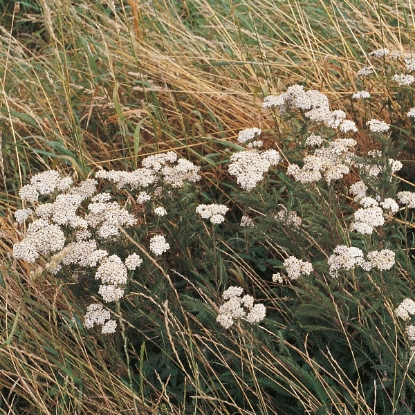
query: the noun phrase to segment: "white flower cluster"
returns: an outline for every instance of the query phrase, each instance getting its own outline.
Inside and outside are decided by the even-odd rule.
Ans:
[[[118,171],[106,171],[102,170],[96,173],[96,178],[106,179],[115,182],[118,188],[123,188],[127,186],[131,187],[132,189],[145,188],[151,185],[155,185],[157,181],[161,180],[164,183],[176,188],[182,187],[185,181],[195,182],[201,179],[198,173],[200,168],[189,161],[184,159],[179,159],[176,153],[170,151],[165,153],[157,154],[149,156],[143,159],[142,164],[143,167],[132,172]]]
[[[118,171],[113,170],[109,171],[101,170],[96,173],[94,177],[107,180],[114,182],[119,189],[123,188],[127,186],[131,187],[132,189],[136,189],[142,187],[147,187],[155,183],[156,179],[156,175],[152,170],[144,168],[140,168],[132,172]]]
[[[130,270],[134,270],[138,267],[140,267],[143,262],[142,258],[137,254],[135,253],[133,253],[126,258],[124,262],[126,267]]]
[[[407,113],[407,116],[413,118],[415,118],[415,108],[411,108]]]
[[[254,148],[260,148],[264,145],[262,140],[255,139],[257,135],[260,135],[262,131],[260,129],[253,127],[255,128],[250,128],[240,131],[238,135],[238,142],[246,144],[246,147],[251,149]]]
[[[415,341],[415,326],[413,325],[408,325],[405,330],[409,340],[411,341]],[[411,349],[413,350],[412,347]]]
[[[332,276],[336,276],[339,270],[352,270],[355,266],[364,264],[364,256],[363,252],[359,248],[353,247],[348,247],[343,245],[339,245],[334,249],[333,254],[329,257],[328,262],[331,277]]]
[[[354,184],[350,186],[349,191],[351,193],[355,196],[354,200],[357,201],[366,196],[367,187],[365,183],[361,180],[354,183]]]
[[[272,275],[272,281],[276,283],[282,284],[283,283],[283,279],[280,273],[276,273]]]
[[[102,334],[107,334],[114,333],[117,325],[115,320],[110,320],[110,314],[109,310],[104,309],[102,305],[98,303],[95,303],[88,306],[87,311],[84,317],[84,326],[89,329],[93,327],[96,324],[102,326]]]
[[[137,221],[134,215],[129,213],[126,209],[121,207],[117,202],[93,202],[88,205],[89,214],[86,217],[86,221],[91,228],[96,228],[98,236],[103,239],[107,239],[111,237],[115,237],[119,235],[119,227],[131,227],[135,225]]]
[[[167,243],[165,237],[162,235],[155,235],[157,236],[153,236],[150,240],[150,245],[149,247],[152,252],[156,255],[160,255],[167,251],[170,247],[169,243]]]
[[[355,221],[351,223],[351,229],[363,234],[371,234],[376,226],[381,226],[385,223],[384,210],[387,210],[392,215],[399,211],[399,206],[393,198],[387,198],[383,201],[379,202],[374,198],[366,196],[366,192],[367,188],[363,181],[359,181],[350,187],[349,191],[356,196],[353,199],[364,207],[358,209],[354,214]]]
[[[370,251],[367,255],[368,260],[364,260],[364,255],[362,250],[356,247],[348,247],[343,245],[339,245],[334,249],[333,254],[328,258],[329,271],[330,275],[334,277],[337,276],[338,271],[349,271],[353,269],[357,266],[360,266],[364,271],[369,271],[373,268],[376,268],[380,270],[389,270],[395,263],[395,253],[389,249],[385,249],[380,251]]]
[[[371,75],[374,71],[373,67],[371,66],[367,66],[362,68],[357,72],[357,76],[361,77],[365,77]]]
[[[367,256],[369,260],[370,266],[374,268],[378,268],[380,270],[388,270],[392,268],[395,263],[395,253],[388,249],[384,249],[380,251],[374,251],[368,252]]]
[[[241,218],[240,226],[243,227],[250,227],[254,226],[254,224],[253,220],[249,216],[243,215]]]
[[[415,82],[415,77],[411,75],[397,74],[395,74],[392,78],[393,81],[397,82],[399,86],[408,86]]]
[[[313,146],[317,147],[321,145],[322,145],[323,141],[322,137],[319,135],[312,134],[306,139],[305,144],[308,146]]]
[[[396,316],[401,319],[405,322],[408,322],[415,313],[415,302],[409,298],[405,298],[401,303],[395,310]],[[415,341],[415,325],[408,325],[404,328],[409,341]],[[410,350],[414,350],[414,346],[413,345]]]
[[[374,57],[378,58],[383,57],[389,55],[390,52],[389,49],[385,48],[380,48],[382,49],[378,49],[371,52],[369,54],[370,57]]]
[[[353,147],[358,143],[353,139],[338,139],[329,143],[328,147],[319,148],[315,150],[314,155],[309,155],[304,158],[304,164],[301,168],[295,164],[291,164],[287,169],[287,174],[293,176],[295,180],[304,183],[310,183],[319,181],[323,177],[329,183],[333,180],[341,179],[345,174],[349,173],[353,158],[353,154],[348,148]]]
[[[102,261],[95,275],[95,279],[99,279],[102,283],[98,291],[106,302],[111,302],[116,301],[123,297],[124,293],[124,289],[119,286],[124,286],[127,282],[127,268],[120,258],[116,255],[111,255]]]
[[[330,127],[334,129],[339,128],[341,132],[345,133],[350,131],[357,132],[356,126],[354,122],[349,120],[345,120],[346,114],[340,110],[331,111],[329,105],[328,97],[318,91],[314,90],[305,91],[302,85],[293,85],[288,88],[286,93],[281,94],[277,96],[270,95],[263,100],[263,108],[277,107],[282,113],[289,109],[298,109],[304,111],[304,115],[312,121],[319,122],[324,122]]]
[[[384,172],[391,174],[390,179],[391,181],[393,174],[401,169],[403,165],[400,161],[389,158],[385,166],[384,160],[382,158],[382,152],[379,150],[374,150],[368,152],[369,159],[366,159],[365,162],[355,160],[352,165],[360,170],[360,172],[368,176],[375,177]]]
[[[287,212],[289,211],[283,209],[278,212],[275,216],[275,220],[289,227],[291,226],[295,228],[300,228],[302,223],[302,221],[301,217],[299,217],[295,211],[293,211]]]
[[[94,267],[108,256],[108,252],[101,249],[97,249],[97,241],[91,239],[73,242],[68,244],[65,250],[65,254],[60,262],[64,265],[68,265],[77,264],[82,267]]]
[[[212,204],[208,205],[202,204],[197,206],[196,211],[203,219],[209,219],[212,224],[218,224],[223,223],[225,219],[224,215],[226,214],[229,209],[227,206],[218,204]]]
[[[268,171],[271,166],[277,165],[280,160],[280,154],[275,150],[269,150],[261,152],[257,150],[248,150],[242,151],[233,154],[230,159],[231,162],[228,167],[230,175],[237,177],[237,183],[245,190],[249,191],[256,187],[259,182],[263,179],[263,175]]]
[[[390,125],[385,122],[381,120],[371,119],[366,124],[371,132],[385,132],[389,131],[390,127]]]
[[[248,294],[241,297],[243,290],[241,287],[232,286],[223,292],[222,297],[226,302],[220,306],[218,315],[216,321],[226,329],[231,327],[237,319],[242,319],[246,320],[252,324],[258,323],[264,319],[266,315],[266,310],[263,304],[254,304],[254,298]]]
[[[354,99],[366,99],[370,98],[370,93],[366,91],[359,91],[355,93],[354,93],[352,97]]]
[[[127,269],[133,270],[140,266],[143,261],[138,254],[130,254],[124,262],[116,255],[109,256],[108,251],[98,248],[98,241],[119,235],[120,228],[134,226],[138,220],[118,203],[113,201],[110,193],[97,193],[98,180],[88,179],[75,186],[70,178],[65,177],[61,178],[57,171],[49,171],[32,177],[29,185],[22,187],[20,194],[23,200],[32,204],[32,208],[20,209],[14,214],[19,224],[31,219],[23,240],[13,246],[13,255],[17,259],[33,262],[41,255],[52,256],[50,264],[45,265],[49,272],[57,273],[63,266],[96,267],[95,278],[101,282],[98,292],[105,302],[116,301],[123,297],[127,278]],[[152,184],[159,173],[165,182],[169,181],[169,171],[161,172],[166,167],[163,162],[176,161],[175,155],[171,154],[161,161],[160,172],[144,167],[134,174],[119,172],[99,172],[96,176],[114,181],[119,188],[129,184],[132,188]],[[106,312],[94,305],[86,316],[86,326],[91,327],[95,321],[105,320]],[[158,255],[170,248],[163,236],[155,236],[150,242],[150,249]],[[191,169],[184,159],[176,164],[176,177],[194,179],[194,173],[188,174]],[[107,321],[102,329],[103,333],[113,332],[116,326],[115,322]],[[157,208],[155,214],[165,214],[164,208]],[[148,163],[157,168],[157,160],[153,159]],[[66,238],[72,241],[66,244]]]
[[[409,72],[411,72],[415,71],[415,54],[413,53],[406,53],[403,55],[403,59],[404,61],[406,66],[406,70]]]
[[[392,212],[390,213],[395,213],[399,211],[399,206],[394,199],[390,198],[386,198],[383,202],[380,202],[380,204],[384,210],[389,210]]]
[[[400,203],[407,206],[409,208],[415,208],[415,192],[406,191],[402,191],[397,193],[397,197]]]
[[[22,223],[26,221],[29,217],[33,215],[33,210],[29,208],[24,208],[26,209],[18,209],[14,214],[16,222],[21,224]]]
[[[142,204],[150,200],[151,198],[151,197],[147,192],[143,191],[141,191],[137,197],[137,203]]]
[[[36,219],[29,225],[26,233],[24,239],[13,246],[13,256],[17,259],[22,259],[28,262],[32,263],[36,261],[40,254],[45,255],[60,251],[64,247],[66,238],[60,227],[43,219]]]
[[[52,170],[50,170],[45,172],[34,175],[31,179],[30,184],[24,186],[19,190],[19,195],[22,200],[27,201],[32,203],[38,201],[39,195],[45,195],[53,193],[56,190],[63,191],[69,188],[72,184],[72,179],[68,177],[61,178],[59,172]]]
[[[253,127],[255,128],[251,128],[245,129],[239,132],[238,137],[238,142],[243,143],[245,143],[251,141],[255,142],[254,139],[262,133],[261,129],[257,128]]]
[[[163,183],[170,185],[174,188],[178,188],[182,187],[185,181],[191,182],[193,183],[199,181],[201,177],[200,177],[198,173],[200,168],[189,161],[184,159],[179,159],[176,166],[164,166],[160,172],[162,177]]]
[[[168,213],[167,212],[165,208],[160,206],[161,207],[158,207],[154,209],[154,213],[158,216],[164,216]]]
[[[411,317],[411,316],[415,314],[415,301],[409,298],[405,298],[401,303],[395,310],[395,314],[400,318],[405,321],[408,321]]]
[[[351,227],[352,230],[356,230],[358,233],[365,234],[372,234],[374,228],[378,226],[382,226],[385,222],[383,215],[383,211],[381,207],[377,206],[373,206],[371,207],[358,209],[354,214],[355,222],[352,222]]]
[[[292,280],[298,279],[302,275],[309,275],[313,270],[312,263],[298,259],[293,256],[290,256],[284,260],[283,264],[286,270],[289,279]]]

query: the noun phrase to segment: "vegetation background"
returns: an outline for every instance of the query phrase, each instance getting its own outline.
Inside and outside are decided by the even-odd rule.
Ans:
[[[34,267],[12,259],[12,245],[21,239],[23,230],[14,224],[13,212],[20,207],[18,191],[34,174],[53,168],[82,181],[100,168],[135,170],[144,156],[171,149],[202,166],[203,181],[195,195],[185,194],[176,209],[185,209],[199,201],[229,203],[237,187],[223,166],[240,130],[255,126],[275,133],[281,146],[289,149],[295,137],[288,132],[293,124],[284,124],[260,108],[264,97],[298,83],[326,94],[334,106],[350,111],[350,95],[357,90],[355,71],[369,63],[368,52],[381,48],[411,51],[415,40],[415,18],[413,1],[393,0],[149,0],[51,0],[5,1],[0,2],[0,412],[4,414],[292,414],[311,413],[338,414],[413,413],[413,385],[403,368],[405,381],[396,378],[396,364],[404,358],[389,347],[384,367],[374,363],[378,343],[360,352],[364,359],[347,368],[346,362],[331,358],[323,346],[328,336],[308,346],[287,310],[290,306],[269,298],[264,277],[272,275],[271,261],[261,268],[265,246],[280,246],[264,237],[259,248],[244,255],[234,253],[245,238],[241,234],[233,246],[223,234],[188,247],[176,246],[183,256],[175,264],[177,280],[167,282],[148,264],[144,278],[134,284],[123,315],[130,315],[120,333],[108,337],[81,327],[87,298],[71,283],[48,275],[33,277]],[[267,322],[265,331],[240,326],[232,336],[216,324],[214,310],[201,300],[176,294],[184,286],[180,275],[194,279],[194,291],[205,295],[218,306],[222,290],[232,283],[256,290],[281,319]],[[412,138],[406,137],[404,178],[412,178]],[[163,307],[169,290],[176,300],[177,314]],[[319,315],[334,337],[344,329],[327,322]],[[388,96],[388,84],[376,83],[378,96]],[[385,376],[393,376],[382,390],[375,386]],[[203,283],[214,268],[216,283]],[[183,240],[196,230],[183,228]],[[170,235],[180,240],[173,222]],[[317,287],[330,301],[330,290]],[[310,299],[319,294],[309,289]],[[212,254],[202,258],[200,250]],[[293,326],[290,336],[285,330]]]

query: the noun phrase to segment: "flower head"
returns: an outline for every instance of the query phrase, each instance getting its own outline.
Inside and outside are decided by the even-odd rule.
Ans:
[[[166,242],[165,237],[161,235],[155,235],[157,236],[153,236],[150,240],[150,250],[156,255],[160,255],[170,249],[170,245]]]
[[[297,259],[293,255],[284,260],[283,264],[287,272],[289,279],[293,280],[297,279],[302,275],[309,275],[313,270],[312,264],[309,262]]]
[[[354,99],[366,99],[370,98],[370,93],[366,91],[359,91],[355,93],[354,93],[352,97]]]
[[[400,318],[405,321],[409,320],[411,316],[415,314],[415,301],[409,298],[405,298],[401,303],[395,310],[395,314]]]
[[[222,223],[225,219],[224,215],[226,214],[229,208],[224,205],[216,204],[204,205],[206,204],[202,204],[197,206],[196,211],[204,219],[210,219],[211,223],[218,224]]]
[[[158,216],[165,216],[167,213],[166,209],[163,207],[158,207],[154,209],[154,213]]]
[[[130,270],[134,270],[138,267],[140,267],[143,262],[142,258],[138,255],[138,254],[134,253],[130,255],[125,259],[125,266]]]
[[[396,82],[401,86],[408,86],[415,82],[415,77],[411,75],[410,75],[397,74],[392,77],[392,80]]]
[[[368,120],[367,124],[371,132],[385,132],[389,131],[390,127],[386,122],[379,120],[373,119],[369,121]]]
[[[231,163],[229,165],[229,173],[233,176],[237,176],[237,183],[245,190],[249,191],[256,187],[259,182],[263,179],[264,174],[268,171],[271,166],[277,165],[280,159],[280,156],[278,152],[274,150],[263,151],[262,153],[257,150],[248,150],[246,151],[241,151],[233,154],[230,159]]]
[[[253,127],[255,128],[250,128],[240,131],[238,137],[238,142],[243,143],[245,143],[252,140],[257,136],[261,134],[261,130],[258,128]]]
[[[251,323],[251,324],[258,323],[264,319],[266,314],[266,310],[264,304],[258,304],[254,305],[254,298],[248,294],[241,297],[243,290],[241,287],[232,286],[223,292],[222,297],[226,302],[220,306],[218,315],[216,321],[226,329],[232,326],[237,319],[244,319]]]

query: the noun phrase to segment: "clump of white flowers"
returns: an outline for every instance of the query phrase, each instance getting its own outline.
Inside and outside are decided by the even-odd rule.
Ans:
[[[372,57],[378,58],[386,56],[390,54],[390,53],[389,49],[385,48],[381,48],[373,51],[369,53],[369,56]]]
[[[390,127],[390,125],[385,122],[381,120],[372,119],[367,122],[367,126],[368,126],[370,131],[373,132],[385,132],[389,131]]]
[[[295,211],[288,211],[284,209],[282,209],[274,217],[276,221],[284,225],[289,227],[300,228],[302,223],[302,220]]]
[[[395,263],[395,252],[388,249],[384,249],[380,251],[372,251],[368,252],[367,256],[371,267],[376,268],[380,270],[388,270],[392,268]]]
[[[329,257],[328,262],[330,273],[331,276],[336,276],[339,270],[350,270],[354,269],[358,265],[362,265],[364,262],[364,255],[362,250],[356,247],[348,247],[343,245],[339,245],[334,249],[333,254]]]
[[[409,298],[405,298],[395,310],[395,314],[400,318],[405,321],[409,320],[411,316],[415,314],[415,301]]]
[[[304,116],[315,122],[323,122],[332,129],[339,129],[342,133],[353,132],[357,132],[357,128],[354,122],[350,120],[346,120],[346,114],[341,110],[330,111],[329,102],[327,96],[318,91],[314,90],[305,91],[303,86],[299,85],[293,85],[288,88],[286,93],[281,94],[277,96],[272,95],[265,98],[263,104],[263,108],[277,107],[281,114],[289,110],[299,110],[303,112]]]
[[[258,323],[264,319],[266,315],[266,307],[262,304],[254,304],[254,298],[248,294],[241,297],[243,290],[241,287],[232,286],[223,292],[222,297],[226,302],[220,306],[218,315],[216,321],[227,330],[229,328],[234,324],[236,320],[241,319],[245,320],[251,323],[251,324]]]
[[[96,324],[102,326],[102,334],[107,334],[114,333],[117,325],[115,320],[111,320],[110,311],[106,309],[104,309],[102,305],[98,303],[94,303],[88,306],[87,311],[84,317],[84,326],[89,329],[93,327]]]
[[[329,183],[333,180],[341,179],[345,174],[349,173],[353,158],[353,154],[349,149],[357,144],[354,139],[338,139],[329,143],[327,147],[316,149],[313,155],[309,155],[304,158],[304,163],[302,167],[292,163],[287,169],[287,174],[293,176],[295,180],[304,183],[309,183],[316,182],[323,178]]]
[[[132,189],[142,189],[158,183],[163,183],[171,186],[174,188],[179,188],[183,186],[184,182],[196,182],[200,180],[199,172],[200,168],[189,161],[185,159],[179,158],[175,152],[171,151],[150,156],[143,159],[142,164],[143,167],[132,172],[118,171],[111,170],[107,172],[103,170],[97,172],[96,177],[113,181],[119,189],[129,187]],[[145,200],[147,195],[140,193],[139,198],[143,200],[143,195]]]
[[[185,182],[196,182],[201,178],[198,174],[199,168],[189,161],[178,157],[173,151],[143,158],[142,167],[132,172],[99,170],[93,179],[87,179],[75,185],[70,177],[62,177],[59,172],[51,170],[33,176],[29,183],[20,189],[19,194],[22,201],[32,205],[16,211],[15,215],[16,221],[21,225],[30,220],[22,240],[13,246],[13,257],[34,263],[40,255],[51,258],[45,268],[50,272],[56,274],[68,267],[87,268],[101,284],[98,291],[105,303],[119,301],[124,295],[127,282],[127,272],[140,266],[143,262],[138,254],[131,254],[124,261],[117,255],[112,255],[105,249],[100,249],[100,244],[120,241],[122,237],[120,230],[136,226],[138,222],[136,215],[128,211],[126,206],[114,200],[111,193],[98,191],[98,179],[114,183],[117,189],[129,188],[133,195],[137,191],[137,203],[143,203],[153,198],[157,199],[163,191],[160,185],[176,188],[182,187]],[[101,323],[109,314],[96,305],[90,307],[85,317],[85,326],[90,327],[96,322]],[[150,250],[156,255],[160,255],[170,248],[163,235],[157,235],[150,239]],[[106,333],[114,332],[116,325],[115,321],[106,321],[101,332]],[[153,210],[156,215],[163,216],[168,212],[160,205]]]
[[[263,178],[264,174],[268,171],[271,166],[276,166],[280,160],[280,154],[275,150],[269,150],[261,152],[257,150],[247,150],[245,151],[241,151],[233,154],[230,159],[231,162],[228,167],[229,173],[237,178],[237,183],[245,190],[249,191],[255,188]]]
[[[39,255],[39,254],[46,255],[60,251],[64,247],[66,240],[65,235],[58,225],[52,224],[43,219],[36,219],[29,225],[24,240],[13,245],[13,256],[17,259],[22,259],[28,262],[35,262]]]
[[[126,258],[124,262],[128,270],[134,270],[139,267],[140,267],[143,262],[142,258],[137,254],[135,253],[133,253]]]
[[[166,241],[165,237],[162,235],[155,235],[157,236],[153,236],[150,240],[150,244],[149,248],[154,254],[158,256],[163,254],[165,252],[170,249],[170,245]]]
[[[313,146],[317,147],[321,145],[322,145],[323,141],[322,137],[319,135],[312,134],[306,139],[305,144],[308,146]]]
[[[409,298],[405,298],[399,305],[395,310],[395,315],[404,321],[404,322],[408,322],[415,313],[415,301]],[[415,341],[415,326],[410,324],[405,327],[405,332],[409,341]],[[414,351],[414,346],[412,346],[410,350]]]
[[[397,193],[397,197],[400,204],[406,205],[407,208],[415,208],[415,192],[406,191],[402,191]]]
[[[354,99],[366,99],[370,98],[370,93],[367,91],[359,91],[355,93],[354,93],[352,97]]]
[[[381,207],[377,206],[370,206],[372,207],[362,208],[358,209],[354,214],[355,222],[352,222],[351,229],[356,231],[362,234],[372,234],[375,227],[382,226],[385,222],[383,215],[383,211]]]
[[[297,280],[300,276],[305,275],[309,275],[313,271],[313,267],[311,263],[307,261],[300,260],[293,256],[290,256],[284,260],[283,264],[286,270],[288,278],[291,280]]]
[[[249,216],[245,215],[244,214],[241,218],[240,226],[243,227],[250,227],[254,226],[254,221]]]
[[[397,82],[399,86],[408,86],[415,82],[415,77],[411,75],[397,74],[395,74],[392,78],[393,81]]]
[[[354,247],[348,247],[343,245],[339,245],[334,249],[333,254],[328,258],[329,271],[331,276],[336,277],[339,271],[349,271],[354,269],[355,267],[360,266],[363,270],[368,271],[374,268],[381,270],[388,270],[392,268],[395,263],[395,253],[387,248],[380,251],[371,251],[367,253],[367,261],[364,257],[364,253],[360,248]]]
[[[389,215],[393,215],[399,211],[399,205],[393,198],[386,198],[380,202],[374,198],[366,196],[367,187],[363,181],[358,181],[350,187],[349,192],[355,196],[353,199],[364,207],[358,209],[354,214],[355,221],[351,223],[351,230],[354,230],[362,234],[372,234],[375,227],[384,225],[385,219],[384,211],[388,211]]]
[[[260,135],[262,131],[260,130],[262,129],[257,128],[253,127],[255,128],[250,128],[240,131],[238,135],[238,142],[242,143],[246,143],[255,139],[255,137]]]
[[[357,76],[360,77],[365,77],[370,75],[374,73],[374,68],[371,66],[367,66],[362,68],[357,72]]]
[[[227,206],[219,204],[211,204],[209,205],[201,204],[197,206],[196,211],[203,219],[209,219],[212,224],[219,224],[225,221],[225,216],[229,209]]]
[[[160,206],[161,207],[158,207],[154,209],[154,213],[158,216],[164,216],[168,213],[167,212],[165,208]]]

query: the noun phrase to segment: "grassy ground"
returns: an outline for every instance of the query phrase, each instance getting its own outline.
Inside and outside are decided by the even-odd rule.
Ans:
[[[254,364],[245,341],[236,341],[225,347],[211,329],[195,320],[191,311],[183,309],[184,321],[165,310],[160,310],[167,347],[157,354],[152,347],[151,329],[129,327],[142,335],[141,343],[130,344],[124,332],[113,337],[90,334],[80,324],[86,303],[78,298],[67,284],[48,274],[33,274],[35,268],[12,258],[12,245],[21,239],[23,229],[14,224],[13,212],[20,206],[18,190],[36,173],[53,168],[80,180],[89,177],[100,168],[131,170],[138,168],[142,157],[171,149],[202,166],[203,185],[226,203],[230,198],[230,185],[226,186],[227,174],[222,164],[241,129],[257,126],[266,131],[279,131],[280,140],[290,140],[288,129],[260,106],[265,95],[282,93],[290,85],[298,83],[325,93],[333,105],[350,111],[350,104],[344,98],[357,90],[355,71],[369,62],[368,53],[377,48],[411,51],[415,39],[413,6],[411,1],[299,0],[261,1],[246,0],[138,1],[39,0],[1,5],[0,48],[0,343],[0,414],[99,414],[260,413],[272,413],[272,384],[266,393],[255,382],[254,367],[266,369],[269,361],[276,357],[265,347]],[[220,357],[222,367],[235,370],[229,362],[243,354],[247,372],[238,378],[241,385],[250,384],[238,401],[232,391],[218,396],[208,394],[202,385],[221,381],[199,377],[199,390],[189,381],[203,364],[203,374],[217,371],[205,357],[210,354]],[[169,375],[161,374],[172,355],[182,375],[191,369],[194,373],[180,382],[178,396],[173,396],[167,387]],[[296,388],[308,386],[306,380],[285,391],[293,408],[306,401]],[[243,268],[261,288],[261,278],[242,262],[235,262],[234,275]],[[304,406],[317,413],[318,397],[311,396]],[[247,403],[253,393],[261,396],[256,410]],[[386,93],[387,85],[377,84],[373,87],[379,97]],[[193,343],[186,319],[190,320],[198,338]],[[170,332],[181,333],[175,341],[169,341]],[[363,402],[356,413],[369,413]],[[298,354],[311,364],[312,357]],[[137,368],[137,375],[130,374],[133,366]],[[316,378],[322,373],[315,367]],[[186,367],[178,365],[185,359]]]

